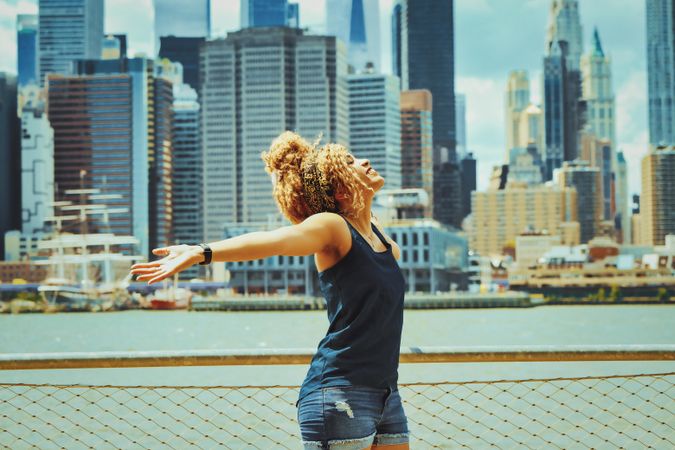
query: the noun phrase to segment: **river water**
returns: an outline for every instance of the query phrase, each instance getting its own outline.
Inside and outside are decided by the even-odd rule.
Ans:
[[[79,313],[0,315],[0,353],[190,350],[211,350],[283,348],[313,349],[327,330],[326,311],[246,312],[129,311],[107,313]],[[535,308],[485,309],[405,310],[402,347],[445,346],[477,347],[488,346],[631,344],[675,344],[675,305],[549,306]],[[271,367],[213,367],[32,371],[0,371],[0,382],[18,382],[136,384],[201,384],[205,385],[300,384],[307,366],[275,366]],[[401,382],[537,377],[576,376],[611,373],[637,373],[652,370],[674,371],[675,362],[603,362],[599,363],[488,363],[402,365],[400,371]]]

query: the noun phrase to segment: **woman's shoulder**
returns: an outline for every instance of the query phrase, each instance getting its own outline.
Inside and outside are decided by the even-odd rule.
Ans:
[[[342,216],[336,213],[326,212],[321,212],[308,217],[303,223],[312,227],[319,227],[330,232],[334,242],[338,243],[351,240],[351,232],[347,220]]]

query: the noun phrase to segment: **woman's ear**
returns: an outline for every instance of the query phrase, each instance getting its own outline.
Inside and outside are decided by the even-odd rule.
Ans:
[[[347,192],[342,189],[337,189],[335,195],[335,199],[339,201],[343,201],[349,199],[349,194],[348,196]]]

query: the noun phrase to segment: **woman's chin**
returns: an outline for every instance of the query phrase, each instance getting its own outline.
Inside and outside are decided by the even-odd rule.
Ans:
[[[374,182],[371,186],[374,191],[377,192],[384,186],[385,182],[384,178],[380,176],[378,179],[374,180]]]

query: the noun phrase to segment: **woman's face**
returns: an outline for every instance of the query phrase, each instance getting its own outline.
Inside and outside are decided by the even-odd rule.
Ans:
[[[368,159],[355,158],[352,154],[348,154],[347,158],[347,162],[355,171],[359,179],[368,186],[372,188],[375,193],[381,189],[385,182],[384,178],[371,166]]]

